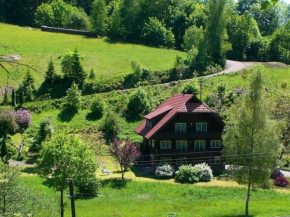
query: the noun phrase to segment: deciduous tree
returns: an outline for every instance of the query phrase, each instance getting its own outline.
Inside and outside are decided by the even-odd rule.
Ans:
[[[106,2],[103,0],[94,0],[93,4],[92,5],[91,19],[92,27],[93,31],[102,36],[102,35],[106,33],[107,23],[107,19],[108,19],[107,15],[106,6]]]
[[[140,152],[137,150],[136,145],[128,140],[124,141],[118,141],[116,138],[110,148],[110,152],[113,157],[120,167],[122,175],[122,179],[124,179],[125,171],[126,171],[131,167],[133,166],[136,160],[140,155]]]
[[[266,185],[271,173],[274,169],[276,165],[276,160],[279,155],[281,150],[279,142],[280,132],[275,121],[270,120],[269,111],[264,94],[263,80],[260,67],[254,69],[249,90],[245,92],[243,97],[237,104],[232,107],[231,114],[226,130],[226,132],[223,137],[224,147],[223,155],[226,161],[225,163],[231,165],[231,169],[233,176],[239,183],[247,186],[247,195],[245,211],[247,217],[249,214],[249,204],[251,192],[253,186],[262,187]]]
[[[46,178],[46,184],[50,187],[60,192],[60,203],[61,217],[65,216],[64,215],[64,208],[63,195],[64,191],[67,187],[67,179],[73,179],[77,187],[79,184],[83,186],[83,182],[84,180],[88,181],[97,179],[95,174],[97,166],[97,163],[95,159],[94,151],[90,149],[88,145],[82,142],[79,137],[75,135],[63,134],[59,134],[54,136],[51,141],[43,143],[41,152],[39,160],[37,161],[38,169],[38,173],[41,177]]]

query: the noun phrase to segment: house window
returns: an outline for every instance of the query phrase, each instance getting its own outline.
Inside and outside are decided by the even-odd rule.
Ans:
[[[160,149],[171,149],[172,143],[171,145],[171,141],[167,140],[164,140],[160,141]]]
[[[179,150],[187,150],[188,148],[188,144],[187,140],[177,140],[176,143],[176,149]]]
[[[210,148],[221,148],[222,144],[221,146],[221,140],[211,140],[210,143]]]
[[[175,123],[175,132],[179,133],[186,132],[186,123]]]
[[[185,157],[178,157],[176,160],[176,165],[180,165],[187,164],[187,158]]]
[[[206,132],[207,130],[207,123],[205,122],[197,122],[196,125],[196,131],[199,132]]]
[[[221,161],[220,157],[214,157],[210,159],[210,164],[220,164],[221,162]]]
[[[152,121],[146,119],[146,125],[148,128],[152,128]]]
[[[171,158],[169,157],[161,157],[160,160],[160,164],[171,164]]]
[[[197,150],[205,150],[205,140],[195,140],[194,145],[194,149]]]
[[[155,142],[156,141],[152,140],[152,148],[156,147],[155,146]]]

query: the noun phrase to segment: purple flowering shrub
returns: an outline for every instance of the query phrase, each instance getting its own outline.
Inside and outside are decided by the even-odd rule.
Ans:
[[[282,187],[288,187],[289,186],[289,182],[284,176],[280,176],[278,177],[274,180],[274,184],[277,186]]]
[[[124,174],[127,169],[131,167],[132,167],[136,160],[140,155],[140,153],[135,144],[128,140],[122,141],[115,139],[109,150],[111,154],[115,160],[119,165],[120,166],[122,175],[122,179],[124,179]]]
[[[16,113],[16,115],[15,120],[18,125],[22,128],[25,129],[29,127],[31,122],[31,115],[27,110],[20,108],[22,109],[19,109]]]

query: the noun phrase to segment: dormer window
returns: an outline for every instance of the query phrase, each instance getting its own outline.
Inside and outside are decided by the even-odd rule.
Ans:
[[[146,120],[146,125],[148,128],[152,128],[152,121],[151,121],[147,119]]]
[[[182,133],[186,132],[186,123],[175,123],[175,132],[178,133]]]
[[[207,123],[205,122],[197,122],[196,125],[196,132],[207,132]]]

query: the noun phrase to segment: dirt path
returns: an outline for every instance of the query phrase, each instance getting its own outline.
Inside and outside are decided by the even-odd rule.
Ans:
[[[216,73],[204,76],[198,77],[199,78],[213,77],[217,75],[225,74],[237,71],[241,71],[242,69],[251,67],[257,62],[244,62],[228,60],[226,62],[226,66],[224,70]],[[181,80],[180,81],[184,82],[192,80],[192,77],[191,79],[187,79]],[[159,85],[168,85],[171,83],[169,82],[170,83],[166,83],[158,84]]]
[[[244,62],[228,60],[227,59],[226,64],[225,70],[222,71],[214,74],[203,76],[206,77],[213,77],[220,74],[224,74],[233,72],[238,71],[240,71],[245,68],[251,67],[256,63],[254,62]]]
[[[282,174],[283,173],[285,177],[290,177],[290,172],[288,171],[281,170]]]

